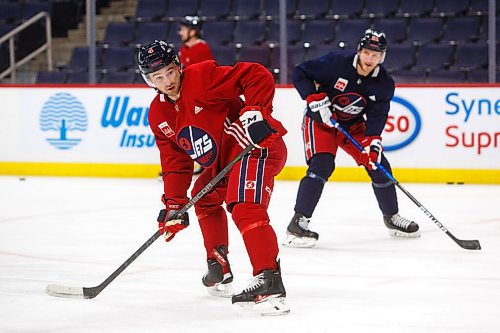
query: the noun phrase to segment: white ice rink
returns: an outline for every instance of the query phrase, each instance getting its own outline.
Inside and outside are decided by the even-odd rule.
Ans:
[[[404,184],[406,188],[419,200],[459,239],[480,239],[482,251],[467,251],[459,247],[399,191],[400,213],[415,220],[421,225],[422,237],[418,239],[392,239],[386,232],[369,183],[328,183],[310,227],[321,235],[314,249],[291,249],[281,247],[280,254],[284,281],[292,313],[281,317],[263,317],[245,314],[232,306],[230,300],[211,297],[204,289],[200,281],[206,267],[200,231],[193,213],[191,226],[177,235],[171,243],[158,240],[96,298],[88,300],[54,298],[44,294],[47,283],[58,283],[88,287],[98,285],[155,232],[162,184],[153,179],[36,178],[0,177],[0,332],[349,332],[500,332],[500,186]],[[285,231],[293,210],[298,182],[277,182],[270,208],[272,223],[280,241],[284,239]],[[230,260],[237,290],[245,287],[252,273],[240,235],[234,225],[230,224]]]

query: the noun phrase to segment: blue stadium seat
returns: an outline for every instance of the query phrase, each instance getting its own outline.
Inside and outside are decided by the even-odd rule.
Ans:
[[[440,17],[447,16],[454,16],[464,14],[468,11],[469,7],[469,0],[435,0],[435,6],[434,11],[431,15]]]
[[[236,50],[234,47],[230,46],[214,46],[216,47],[211,47],[211,50],[214,57],[218,65],[234,65],[236,60]]]
[[[397,44],[389,47],[388,48],[385,60],[383,64],[385,68],[391,71],[395,70],[406,69],[410,68],[414,63],[414,59],[415,49],[413,45],[401,44]]]
[[[126,22],[111,22],[107,25],[105,36],[104,43],[114,46],[122,46],[130,44],[133,40],[134,28],[134,23]]]
[[[401,0],[398,12],[397,11],[396,16],[401,17],[421,17],[430,15],[434,7],[434,0],[417,0],[419,1],[411,0]]]
[[[0,2],[0,23],[13,23],[19,19],[21,15],[21,5],[23,4],[16,2],[17,3],[11,2]]]
[[[486,69],[477,69],[469,71],[467,76],[468,78],[468,82],[475,83],[488,83],[489,81],[489,77],[488,70]]]
[[[388,17],[392,16],[396,13],[399,8],[399,0],[370,0],[365,2],[365,9],[361,17],[368,17],[372,18],[379,17]]]
[[[403,42],[406,38],[406,31],[407,23],[405,19],[399,18],[393,19],[378,19],[374,24],[374,28],[385,33],[389,46],[395,43],[399,43]]]
[[[42,84],[50,84],[65,83],[67,75],[67,73],[62,71],[57,71],[45,72],[41,71],[43,72],[38,72],[37,75],[36,82]]]
[[[261,0],[234,0],[233,7],[233,15],[241,19],[251,19],[255,18],[259,16],[261,12]]]
[[[89,75],[88,71],[77,71],[69,73],[67,78],[66,83],[75,84],[87,84],[89,81]],[[96,78],[96,81],[98,81],[98,78]]]
[[[14,24],[1,24],[0,22],[0,36],[2,36],[6,34],[15,28],[17,26]]]
[[[168,24],[161,22],[140,22],[136,30],[136,36],[134,40],[136,44],[144,45],[149,43],[157,39],[164,40],[166,39],[166,35]]]
[[[287,40],[289,44],[297,42],[301,39],[301,25],[300,21],[294,20],[287,20],[286,26],[287,28]],[[267,40],[270,42],[279,42],[279,21],[275,20],[270,23],[269,34]]]
[[[329,0],[314,0],[316,1],[300,0],[298,6],[296,15],[302,19],[309,18],[309,19],[313,18],[317,19],[325,17],[329,12]]]
[[[238,59],[238,61],[256,62],[261,64],[267,68],[270,66],[270,48],[266,46],[248,46],[240,49]]]
[[[413,18],[410,22],[408,32],[407,41],[412,42],[416,44],[425,44],[430,42],[434,42],[438,41],[441,37],[443,28],[443,19],[439,18]]]
[[[264,8],[265,16],[271,18],[277,18],[279,15],[279,2],[281,1],[273,0],[263,0],[265,3]],[[296,4],[295,0],[286,0],[287,7],[287,16],[289,17],[294,15],[296,11]]]
[[[476,16],[483,16],[487,15],[488,11],[488,0],[472,0],[470,4],[470,7],[468,13],[469,16],[475,15]]]
[[[484,44],[463,44],[457,46],[456,53],[456,57],[454,62],[452,65],[453,68],[466,69],[473,69],[482,67],[486,67],[488,63],[488,46]]]
[[[441,69],[445,67],[449,67],[451,63],[454,49],[454,47],[449,45],[443,44],[428,44],[422,46],[419,51],[414,68],[419,69],[430,69],[432,70]]]
[[[446,27],[444,33],[442,37],[442,41],[455,42],[463,42],[474,41],[479,39],[480,26],[480,17],[450,17],[447,21]]]
[[[335,20],[312,20],[310,21],[306,21],[302,39],[302,41],[315,45],[320,44],[324,44],[332,42],[334,37],[335,29]]]
[[[464,71],[449,69],[451,70],[441,70],[433,71],[429,72],[427,80],[428,83],[462,83],[466,81],[465,78],[465,73]]]
[[[161,18],[165,14],[166,8],[166,1],[150,0],[138,0],[137,5],[136,15],[136,19],[140,21],[149,20],[157,20]]]
[[[488,39],[488,17],[483,17],[481,26],[480,31],[479,40],[485,43]],[[500,16],[496,16],[496,37],[497,41],[499,40],[500,36]]]
[[[238,43],[247,44],[253,44],[261,42],[265,39],[266,27],[264,21],[238,21],[236,25],[234,42]]]
[[[228,16],[231,4],[229,0],[202,0],[200,6],[198,14],[199,15],[204,18],[209,19],[222,18]]]
[[[227,20],[220,21],[208,21],[203,24],[203,33],[202,35],[209,45],[210,46],[221,45],[225,45],[233,40],[233,35],[234,25],[233,21]]]
[[[167,10],[165,16],[170,19],[177,19],[182,18],[186,16],[192,15],[196,15],[198,10],[198,0],[169,0],[169,5]]]
[[[88,47],[75,47],[72,51],[71,59],[68,65],[68,68],[74,71],[83,70],[87,70],[88,66],[89,52]],[[101,62],[101,52],[100,48],[96,48],[96,66],[100,68]]]
[[[25,2],[22,8],[20,18],[24,20],[26,20],[39,13],[43,11],[47,12],[50,16],[51,12],[51,3],[49,2]]]
[[[46,42],[46,27],[45,20],[41,20],[34,23],[23,30],[17,35],[15,39],[16,49],[16,60],[22,59],[37,49],[41,46]]]
[[[10,66],[10,58],[8,46],[7,46],[5,42],[4,44],[0,45],[0,72],[2,72]]]
[[[103,73],[101,77],[100,83],[121,84],[119,83],[125,84],[129,84],[134,82],[135,77],[135,73],[133,72],[128,71],[126,72],[111,72]]]
[[[421,69],[413,69],[411,70],[406,69],[395,71],[391,74],[396,84],[407,83],[425,83],[427,78],[427,73],[425,70]]]
[[[81,21],[83,13],[82,7],[83,7],[81,2],[72,0],[59,0],[55,1],[51,1],[51,19],[52,33],[53,37],[67,37],[69,29],[76,29]]]
[[[366,29],[370,28],[371,24],[371,19],[344,19],[339,21],[337,25],[337,30],[335,38],[335,42],[337,45],[340,41],[345,44],[347,48],[351,48],[355,45],[357,45],[361,37],[364,33]]]
[[[179,37],[178,33],[179,29],[179,25],[178,22],[171,22],[168,29],[166,41],[175,45],[180,45],[181,43],[180,37]]]
[[[336,19],[343,18],[352,18],[359,17],[363,11],[364,7],[364,0],[351,0],[347,1],[343,0],[333,0],[331,12],[332,17]]]
[[[135,67],[135,55],[136,50],[132,48],[126,47],[109,47],[111,48],[104,49],[103,52],[101,65],[102,69],[119,71],[120,70],[126,70]]]
[[[301,63],[304,62],[306,50],[303,46],[297,45],[295,46],[287,46],[287,60],[290,73],[292,68]],[[280,47],[277,47],[272,50],[271,57],[271,68],[280,68]]]
[[[328,45],[314,45],[310,47],[309,47],[306,52],[305,60],[309,60],[317,58],[322,56],[332,51],[334,51],[333,50],[332,46]]]

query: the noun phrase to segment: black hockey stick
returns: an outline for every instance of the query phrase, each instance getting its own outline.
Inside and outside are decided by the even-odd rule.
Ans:
[[[76,287],[53,284],[48,285],[46,289],[46,293],[52,296],[68,298],[78,298],[91,299],[95,297],[105,288],[122,272],[158,238],[161,236],[159,229],[154,235],[153,235],[136,251],[108,277],[100,284],[94,287]],[[250,144],[244,149],[225,167],[182,208],[177,213],[176,217],[179,217],[187,211],[199,200],[215,186],[229,171],[237,162],[252,150],[254,146]]]
[[[455,237],[443,224],[439,222],[437,218],[428,210],[412,195],[385,169],[380,163],[376,162],[375,164],[384,175],[407,196],[412,201],[444,232],[451,238],[461,247],[465,249],[472,250],[480,250],[481,248],[480,244],[478,240],[462,240]],[[335,127],[339,129],[358,149],[358,150],[363,151],[362,147],[347,131],[343,129],[335,119],[331,118],[331,120]]]

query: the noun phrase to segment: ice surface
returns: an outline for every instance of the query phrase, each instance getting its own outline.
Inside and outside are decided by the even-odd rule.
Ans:
[[[381,219],[370,185],[366,183],[328,183],[310,226],[321,235],[314,249],[293,249],[281,247],[282,272],[292,313],[281,317],[262,317],[243,313],[226,299],[212,297],[204,289],[200,281],[206,267],[200,231],[193,213],[191,226],[169,243],[158,240],[98,296],[93,300],[55,298],[45,294],[46,285],[53,283],[90,287],[99,284],[157,230],[155,220],[160,206],[161,183],[152,179],[111,179],[28,177],[24,182],[15,177],[0,177],[0,332],[314,332],[500,332],[500,186],[405,184],[406,189],[416,197],[459,239],[480,239],[483,251],[468,251],[460,248],[401,193],[398,193],[401,214],[416,220],[421,225],[422,237],[418,239],[394,239],[389,237]],[[292,214],[298,182],[277,182],[270,208],[270,215],[280,243],[284,238],[286,227]],[[243,289],[251,275],[251,268],[240,236],[234,225],[230,224],[230,258],[237,290]]]

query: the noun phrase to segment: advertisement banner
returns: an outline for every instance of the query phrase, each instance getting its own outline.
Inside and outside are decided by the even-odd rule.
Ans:
[[[13,163],[74,163],[158,165],[159,156],[147,119],[149,105],[156,93],[149,87],[42,87],[0,87],[0,98],[3,103],[2,113],[0,151],[0,164]],[[482,170],[500,170],[500,86],[442,87],[420,86],[416,87],[398,87],[391,103],[391,109],[382,138],[386,154],[393,168],[409,169]],[[283,122],[289,132],[285,137],[289,153],[287,167],[305,167],[301,127],[305,104],[294,88],[277,88],[274,103],[274,116]],[[355,162],[340,149],[336,161],[337,167],[356,168]]]

